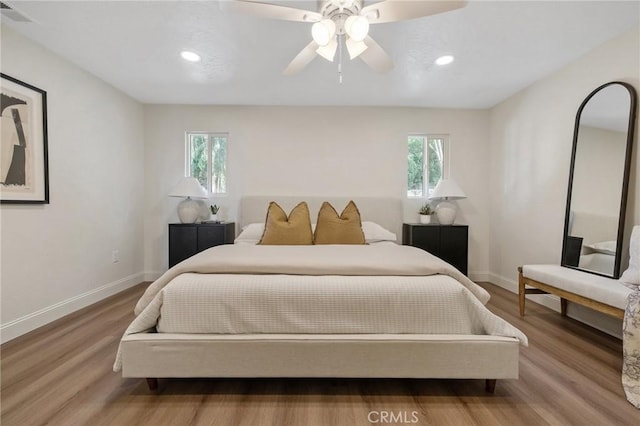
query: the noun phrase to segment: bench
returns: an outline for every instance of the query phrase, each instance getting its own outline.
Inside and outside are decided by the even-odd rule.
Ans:
[[[519,275],[519,299],[520,317],[525,315],[525,302],[527,294],[552,294],[560,297],[561,305],[561,314],[566,317],[568,301],[582,305],[595,310],[618,318],[623,319],[628,297],[632,290],[623,285],[620,281],[557,265],[546,264],[542,265],[526,265],[518,267]]]

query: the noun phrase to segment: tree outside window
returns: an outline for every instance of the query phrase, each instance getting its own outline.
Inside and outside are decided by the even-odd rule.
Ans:
[[[228,134],[213,133],[189,132],[187,136],[188,164],[188,174],[196,178],[201,184],[205,188],[212,194],[221,194],[227,192],[227,180],[226,176],[227,156],[227,146]]]
[[[425,135],[410,135],[408,138],[408,186],[407,197],[419,197],[426,198],[432,193],[436,186],[445,174],[445,154],[448,137],[444,135],[435,136]]]

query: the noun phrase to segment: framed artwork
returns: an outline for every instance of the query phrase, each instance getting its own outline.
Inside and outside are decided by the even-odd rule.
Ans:
[[[49,204],[49,198],[46,92],[38,88],[0,72],[0,87],[1,91],[0,106],[0,203],[27,204]]]

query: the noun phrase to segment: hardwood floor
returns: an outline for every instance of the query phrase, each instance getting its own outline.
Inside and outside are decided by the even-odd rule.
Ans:
[[[57,425],[350,425],[390,424],[447,425],[577,425],[640,424],[640,412],[626,401],[620,382],[622,345],[621,341],[531,302],[527,302],[527,316],[519,318],[517,295],[489,284],[481,284],[493,295],[488,308],[528,334],[530,347],[521,349],[520,380],[499,380],[494,396],[484,392],[484,380],[458,380],[242,379],[210,379],[160,380],[158,393],[150,393],[145,380],[123,379],[111,369],[119,339],[133,317],[132,309],[146,285],[138,286],[1,346],[1,422],[2,426],[51,424]]]

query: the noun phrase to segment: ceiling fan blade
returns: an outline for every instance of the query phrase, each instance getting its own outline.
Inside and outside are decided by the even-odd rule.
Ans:
[[[364,41],[367,47],[358,57],[362,59],[370,68],[379,73],[384,73],[390,71],[394,66],[393,61],[379,44],[369,36],[367,36]]]
[[[385,0],[362,8],[361,15],[367,16],[371,24],[393,22],[412,19],[442,13],[464,7],[469,2],[465,1],[442,1],[420,0]]]
[[[297,56],[290,62],[283,72],[284,75],[292,75],[297,73],[303,70],[316,56],[316,50],[319,46],[315,41],[311,41],[303,50],[299,52]]]
[[[302,22],[316,22],[322,20],[322,15],[317,12],[260,2],[247,0],[228,0],[220,2],[220,8],[225,11],[229,11],[272,19]]]

